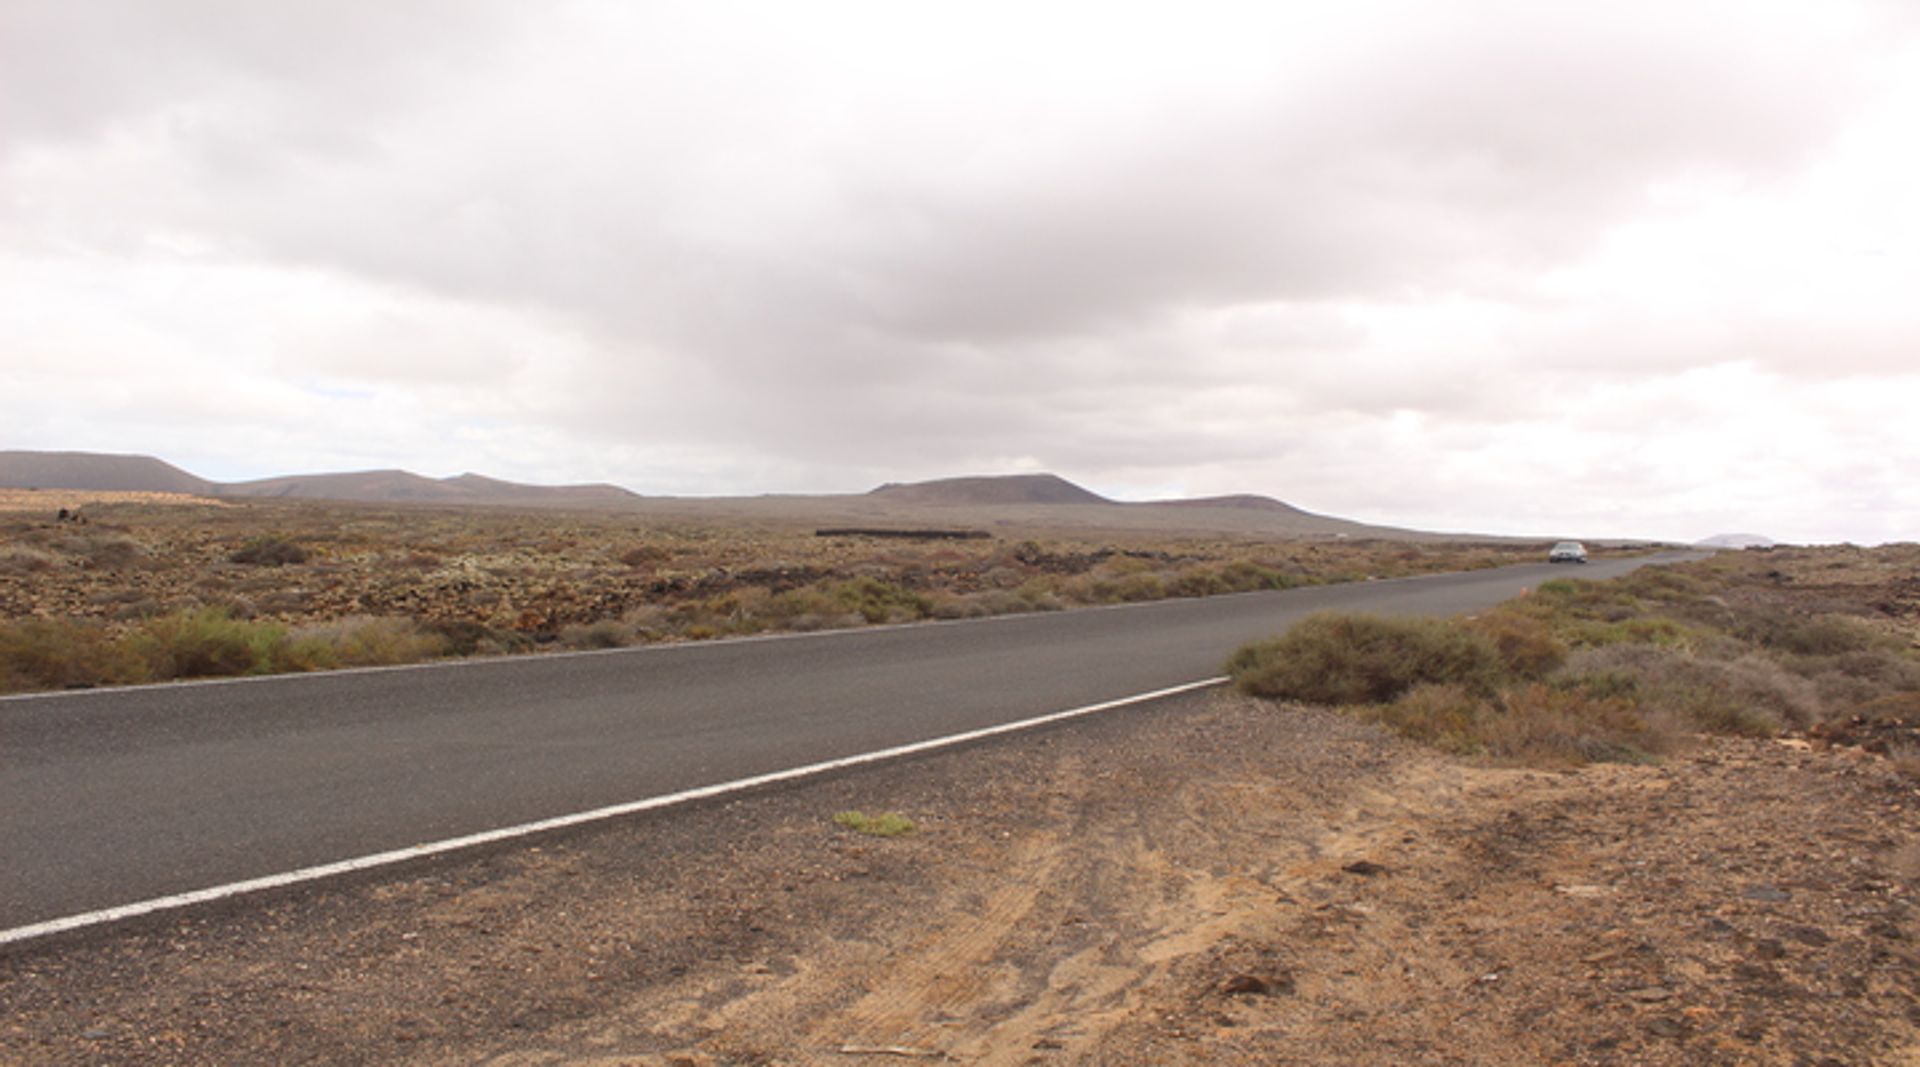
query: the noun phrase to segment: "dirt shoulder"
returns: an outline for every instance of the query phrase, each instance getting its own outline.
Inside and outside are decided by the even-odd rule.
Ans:
[[[1920,793],[1878,757],[1769,741],[1715,741],[1657,768],[1607,765],[1570,773],[1486,769],[1447,760],[1336,715],[1212,693],[950,753],[379,877],[157,920],[0,955],[0,1061],[15,1063],[373,1062],[636,1065],[978,1063],[1920,1063]],[[877,840],[833,825],[835,811],[902,811],[920,826],[913,836]]]

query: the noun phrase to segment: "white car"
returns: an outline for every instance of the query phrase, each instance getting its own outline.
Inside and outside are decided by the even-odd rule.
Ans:
[[[1563,541],[1556,544],[1550,549],[1548,557],[1550,563],[1570,562],[1583,564],[1588,562],[1587,551],[1581,543],[1573,541]]]

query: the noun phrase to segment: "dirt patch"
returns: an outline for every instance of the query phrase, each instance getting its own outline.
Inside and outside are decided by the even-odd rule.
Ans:
[[[0,1061],[27,1063],[375,1062],[632,1065],[990,1063],[1920,1063],[1920,792],[1888,761],[1858,750],[1722,739],[1660,767],[1603,765],[1572,773],[1502,770],[1450,762],[1334,714],[1214,694],[349,885],[255,900],[12,952],[0,958]],[[855,808],[909,815],[917,833],[878,840],[833,825],[833,813]]]
[[[16,489],[0,488],[0,512],[29,514],[44,517],[53,517],[61,511],[85,513],[87,506],[136,505],[171,507],[221,508],[229,506],[225,501],[183,493],[63,489]]]

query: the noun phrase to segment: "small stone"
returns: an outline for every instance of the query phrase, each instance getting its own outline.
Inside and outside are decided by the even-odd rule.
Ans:
[[[1256,996],[1289,995],[1294,992],[1294,982],[1291,975],[1285,973],[1265,976],[1243,973],[1230,978],[1221,984],[1220,991],[1227,995],[1251,995]]]
[[[1799,943],[1816,947],[1825,945],[1830,943],[1831,939],[1823,930],[1810,926],[1797,926],[1784,931],[1784,936]]]
[[[104,1027],[93,1027],[81,1032],[80,1036],[84,1039],[89,1040],[102,1040],[110,1037],[110,1031]]]
[[[1685,1036],[1688,1030],[1685,1023],[1674,1019],[1662,1017],[1650,1020],[1646,1025],[1646,1030],[1654,1036],[1666,1038],[1677,1038]]]
[[[1386,873],[1388,869],[1382,865],[1366,860],[1359,860],[1343,866],[1342,871],[1366,877],[1370,877]]]
[[[1663,987],[1647,987],[1628,991],[1626,995],[1633,1000],[1645,1003],[1650,1003],[1664,1001],[1671,998],[1673,994],[1670,990]]]
[[[1759,884],[1743,889],[1740,895],[1745,899],[1762,902],[1783,902],[1790,899],[1790,894],[1779,887],[1767,884]]]

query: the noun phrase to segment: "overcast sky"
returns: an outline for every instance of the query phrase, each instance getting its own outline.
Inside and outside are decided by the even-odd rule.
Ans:
[[[1920,12],[1912,2],[1312,3],[486,3],[475,0],[0,0],[0,447],[152,453],[216,480],[383,466],[544,482],[611,481],[648,494],[862,491],[880,482],[1045,469],[1117,498],[1257,492],[1344,517],[1444,530],[1689,539],[1736,530],[1801,542],[1920,538]]]

